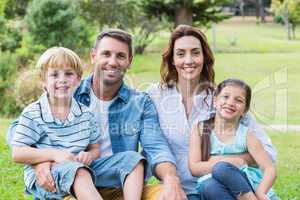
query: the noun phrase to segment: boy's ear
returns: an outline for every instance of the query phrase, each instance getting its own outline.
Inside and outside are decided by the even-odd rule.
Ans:
[[[90,56],[91,64],[94,64],[94,60],[96,55],[96,50],[93,48],[90,53]]]

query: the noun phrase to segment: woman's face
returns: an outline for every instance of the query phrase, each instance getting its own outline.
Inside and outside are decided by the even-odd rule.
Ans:
[[[199,82],[201,72],[203,68],[204,59],[202,49],[201,43],[199,39],[193,36],[186,36],[179,38],[175,41],[174,46],[173,64],[174,64],[177,72],[179,81],[182,80],[196,81]]]

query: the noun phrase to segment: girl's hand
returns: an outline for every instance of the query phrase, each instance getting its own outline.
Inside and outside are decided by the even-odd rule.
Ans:
[[[86,165],[90,165],[92,163],[93,159],[92,154],[89,152],[81,151],[76,157],[76,161],[82,163]]]
[[[242,159],[238,157],[229,155],[225,155],[227,156],[213,156],[208,160],[214,163],[215,164],[221,161],[227,162],[232,164],[238,168],[242,167],[242,166],[246,165],[246,162]]]
[[[52,154],[53,158],[53,159],[56,163],[60,163],[68,161],[76,161],[76,159],[75,155],[67,151],[58,150],[54,150],[53,155]]]

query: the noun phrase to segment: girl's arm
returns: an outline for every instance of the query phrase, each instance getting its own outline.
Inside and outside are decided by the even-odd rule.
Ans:
[[[245,164],[245,162],[241,156],[229,155],[221,156],[213,156],[207,161],[202,161],[201,154],[201,141],[202,129],[203,129],[202,125],[196,124],[192,127],[192,129],[190,138],[189,157],[189,168],[193,176],[199,176],[211,173],[213,166],[217,163],[221,161],[228,162],[238,167],[240,167]]]
[[[65,151],[54,149],[49,148],[41,149],[35,148],[28,146],[13,146],[12,149],[12,157],[15,162],[20,163],[31,165],[37,164],[42,162],[53,161],[58,163],[69,160],[74,161],[75,157],[72,153]]]
[[[251,155],[255,160],[258,165],[264,173],[263,178],[256,191],[257,194],[266,194],[272,186],[276,178],[276,170],[270,158],[267,153],[264,149],[263,146],[259,140],[255,137],[253,133],[249,132],[248,131],[247,138],[247,144],[248,150]]]
[[[201,154],[201,138],[203,126],[203,125],[198,123],[193,125],[190,137],[189,146],[189,158],[188,162],[190,171],[193,176],[199,176],[207,174],[211,172],[212,170],[212,168],[215,163],[214,162],[202,161]]]

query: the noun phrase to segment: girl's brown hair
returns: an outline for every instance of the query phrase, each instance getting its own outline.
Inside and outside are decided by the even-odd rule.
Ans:
[[[187,25],[178,25],[175,29],[171,34],[170,40],[168,45],[162,56],[162,61],[160,69],[161,79],[161,85],[165,85],[170,88],[178,81],[178,74],[173,63],[174,48],[174,44],[177,39],[186,36],[193,36],[200,40],[201,45],[204,59],[203,69],[202,70],[200,76],[201,89],[207,90],[209,93],[208,89],[212,89],[211,87],[214,83],[215,73],[213,68],[214,64],[214,58],[213,53],[210,48],[205,35],[198,29],[194,27]]]

